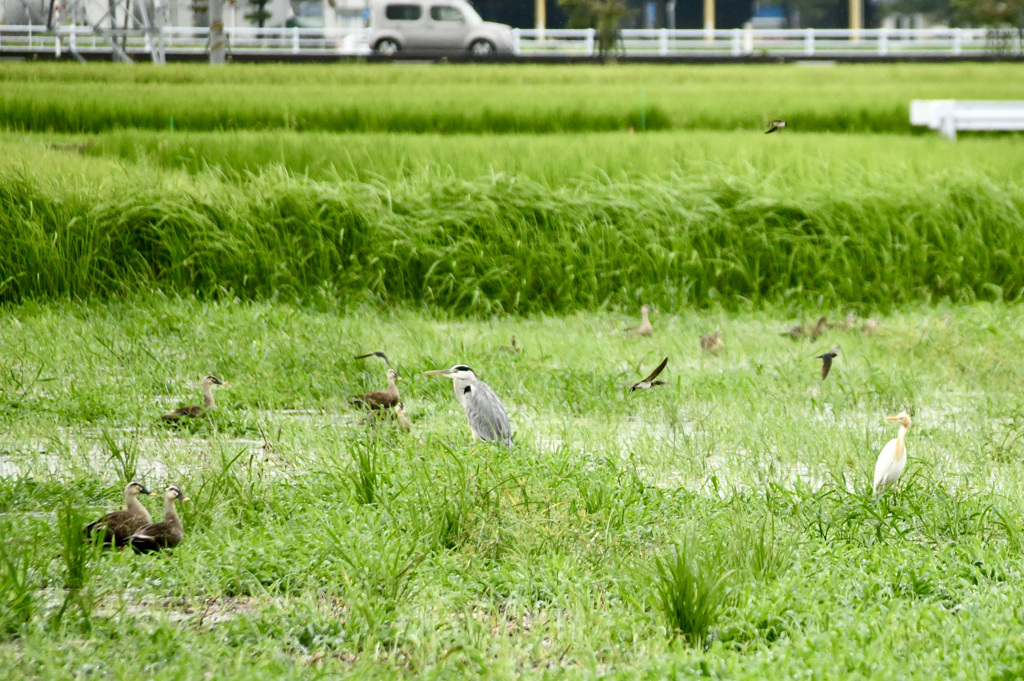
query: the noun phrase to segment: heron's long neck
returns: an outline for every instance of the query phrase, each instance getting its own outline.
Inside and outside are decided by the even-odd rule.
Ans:
[[[128,511],[134,515],[144,515],[149,523],[151,519],[149,513],[138,499],[137,495],[125,492],[125,504]]]
[[[465,391],[466,387],[471,385],[472,381],[473,380],[461,378],[455,378],[453,381],[453,388],[458,401],[462,404],[464,404]]]
[[[213,384],[205,381],[203,384],[203,396],[204,408],[208,410],[216,408],[215,400],[213,392]]]
[[[164,522],[167,523],[180,525],[181,523],[180,519],[176,511],[174,497],[165,499],[165,509]]]
[[[905,426],[901,425],[897,438],[896,451],[894,457],[897,461],[898,460],[906,456],[905,438],[908,430]]]

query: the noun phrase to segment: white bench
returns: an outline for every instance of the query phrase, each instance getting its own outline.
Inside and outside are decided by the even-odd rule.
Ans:
[[[1010,131],[1024,130],[1024,101],[968,101],[946,100],[912,100],[910,110],[910,121],[913,126],[924,126],[938,130],[944,136],[955,142],[957,130]]]

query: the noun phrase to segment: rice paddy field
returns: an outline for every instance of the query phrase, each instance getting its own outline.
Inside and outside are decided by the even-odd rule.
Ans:
[[[1024,137],[1005,134],[966,134],[955,144],[907,125],[911,98],[1021,99],[1024,73],[1014,65],[558,67],[407,65],[121,67],[0,63],[0,669],[4,678],[680,678],[1019,678],[1024,668]],[[172,551],[142,555],[84,543],[80,527],[119,506],[131,479],[159,493],[142,501],[159,520],[165,486],[181,486],[184,541]],[[473,440],[449,381],[422,373],[460,363],[472,366],[504,402],[515,432],[512,450]],[[349,398],[385,386],[383,362],[354,356],[383,349],[395,364],[411,430],[388,417],[368,418]],[[897,428],[884,417],[910,413],[907,469],[896,488],[878,496],[871,490],[875,458]],[[211,373],[225,380],[214,410],[185,425],[169,426],[159,415],[199,398],[198,382]],[[655,306],[652,336],[629,335],[642,303]],[[822,336],[793,340],[782,332],[826,315]],[[628,394],[666,356],[665,385]],[[706,354],[697,338],[721,329],[725,349]],[[841,348],[826,381],[816,354]],[[783,132],[762,134],[776,117],[789,121]]]

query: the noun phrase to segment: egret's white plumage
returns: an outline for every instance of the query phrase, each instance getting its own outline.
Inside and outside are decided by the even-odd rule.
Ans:
[[[889,441],[881,451],[875,466],[873,489],[876,494],[881,494],[888,487],[896,483],[904,471],[907,463],[906,435],[911,424],[910,416],[906,412],[902,412],[898,415],[893,417],[886,417],[890,421],[896,421],[901,425],[897,437]]]
[[[478,379],[472,369],[465,365],[456,365],[450,369],[426,371],[430,375],[448,376],[452,379],[455,396],[464,408],[474,439],[503,442],[508,448],[512,448],[512,430],[504,406],[489,386]]]

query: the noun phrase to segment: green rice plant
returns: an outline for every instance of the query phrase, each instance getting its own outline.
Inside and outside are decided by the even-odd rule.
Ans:
[[[37,546],[30,541],[15,540],[0,542],[0,638],[6,640],[17,635],[19,630],[32,619],[39,607],[36,600],[35,565],[35,553]],[[4,536],[12,536],[15,525],[10,520],[5,518],[0,523]]]
[[[355,440],[352,444],[349,453],[354,467],[349,474],[352,493],[357,503],[364,505],[370,505],[381,501],[382,488],[386,479],[386,471],[380,458],[379,445],[376,438]]]
[[[65,596],[60,609],[50,619],[49,626],[56,629],[60,626],[70,606],[74,606],[80,617],[81,624],[88,630],[91,625],[90,619],[94,604],[94,598],[88,593],[87,584],[90,578],[90,566],[98,558],[103,546],[102,542],[93,542],[81,531],[91,518],[69,497],[65,497],[59,506],[57,512],[57,528],[61,558],[64,568],[64,578]]]
[[[714,565],[702,564],[693,548],[692,539],[678,544],[671,553],[656,560],[655,587],[658,603],[673,636],[679,636],[691,646],[701,648],[706,646],[709,632],[716,624],[726,604],[726,581],[730,572]]]
[[[785,539],[777,535],[775,528],[775,517],[771,515],[770,519],[763,519],[755,529],[749,529],[745,538],[741,539],[741,543],[737,548],[741,550],[746,568],[759,582],[763,583],[776,579],[778,575],[784,572],[792,561],[794,550],[791,544]]]
[[[101,439],[103,448],[108,456],[108,463],[113,463],[117,474],[120,480],[128,481],[137,480],[139,458],[140,454],[137,437],[121,441],[107,428],[103,428],[101,432]]]

